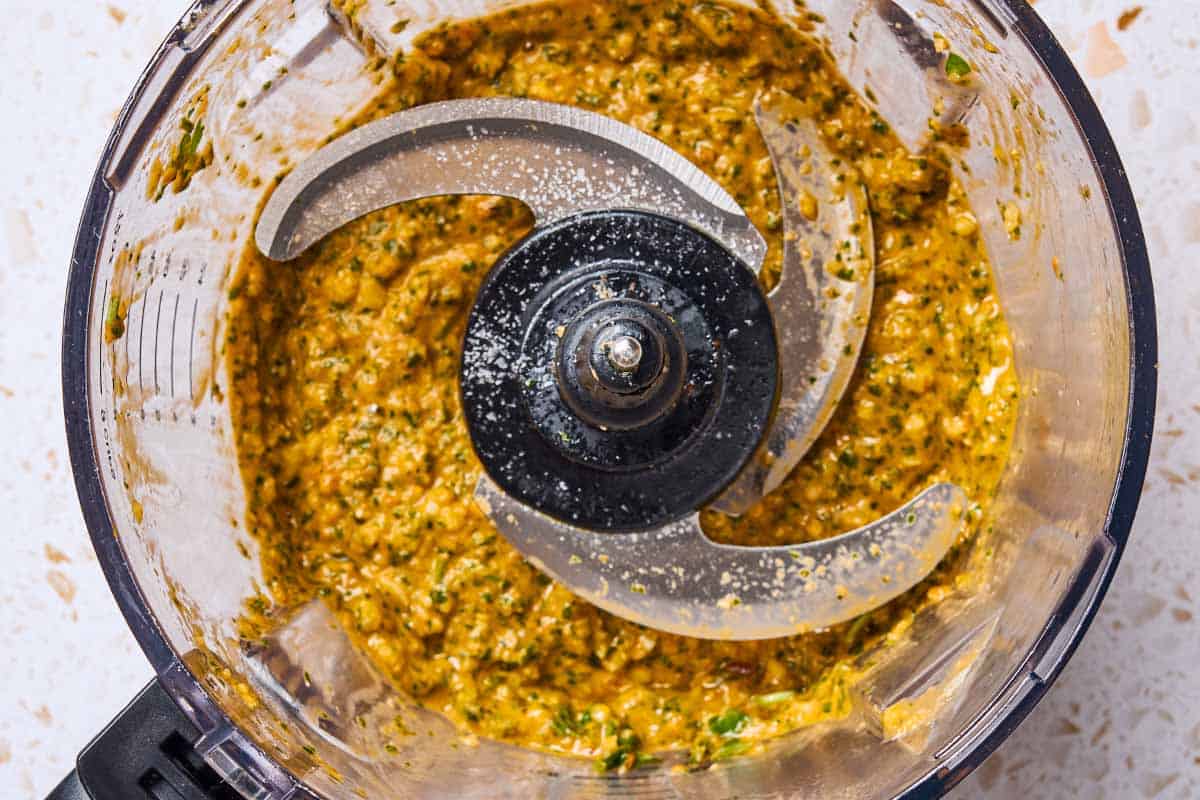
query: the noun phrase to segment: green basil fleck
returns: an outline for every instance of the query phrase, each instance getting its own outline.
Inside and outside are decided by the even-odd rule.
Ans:
[[[972,69],[971,65],[961,56],[955,53],[950,53],[947,58],[945,65],[946,74],[953,77],[964,77],[971,73]]]

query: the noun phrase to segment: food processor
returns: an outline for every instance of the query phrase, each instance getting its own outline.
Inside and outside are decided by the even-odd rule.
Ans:
[[[1020,1],[811,3],[772,9],[822,39],[846,77],[914,153],[951,126],[970,131],[955,171],[977,214],[1011,330],[1023,395],[1012,455],[993,506],[986,579],[921,611],[900,640],[863,654],[850,716],[778,737],[757,754],[688,771],[675,762],[599,776],[586,761],[468,737],[386,683],[317,600],[254,640],[239,635],[238,622],[261,587],[256,541],[247,534],[222,347],[232,272],[248,245],[285,261],[346,221],[395,202],[453,192],[516,196],[534,210],[535,229],[494,266],[475,301],[464,344],[461,394],[473,444],[486,470],[475,496],[494,524],[530,561],[597,605],[655,628],[715,638],[761,638],[832,625],[897,596],[918,582],[949,548],[964,498],[953,484],[934,485],[889,516],[831,540],[781,548],[736,548],[707,541],[696,519],[703,506],[737,514],[771,491],[815,439],[851,378],[869,308],[872,249],[865,200],[846,190],[815,214],[797,199],[828,192],[837,170],[814,132],[771,101],[754,109],[779,179],[787,247],[779,286],[764,294],[756,279],[763,239],[722,189],[658,141],[592,112],[513,98],[469,99],[419,106],[331,138],[380,93],[376,67],[434,26],[513,4],[356,2],[230,0],[196,3],[156,55],[117,124],[92,185],[75,247],[64,324],[64,393],[72,463],[87,524],[116,598],[158,677],[85,751],[55,797],[724,796],[898,797],[939,795],[985,758],[1034,705],[1070,655],[1102,598],[1129,532],[1149,451],[1156,373],[1152,290],[1140,226],[1113,144],[1075,71],[1036,15]],[[862,279],[831,293],[823,264],[835,251],[852,253]],[[945,39],[972,64],[973,80],[960,81],[942,66]],[[534,409],[526,429],[512,426],[520,408]]]

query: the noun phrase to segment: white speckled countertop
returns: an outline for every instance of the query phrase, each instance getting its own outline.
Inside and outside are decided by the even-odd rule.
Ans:
[[[66,460],[60,401],[58,357],[61,306],[73,234],[91,172],[117,111],[147,60],[184,5],[177,0],[62,0],[47,4],[1,0],[0,57],[5,116],[0,165],[0,504],[8,521],[0,538],[0,788],[0,798],[41,798],[72,765],[76,753],[150,677],[150,669],[116,609],[85,534]],[[1197,626],[1200,553],[1200,359],[1192,342],[1200,333],[1200,105],[1193,101],[1200,86],[1200,1],[1144,0],[1145,11],[1121,30],[1117,19],[1134,4],[1125,0],[1042,0],[1037,5],[1083,72],[1112,129],[1134,186],[1150,246],[1158,301],[1161,375],[1154,455],[1131,543],[1097,620],[1055,688],[1001,749],[952,795],[956,798],[1190,798],[1200,796],[1200,641]]]

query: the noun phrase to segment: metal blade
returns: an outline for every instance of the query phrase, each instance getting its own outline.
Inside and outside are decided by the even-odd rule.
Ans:
[[[331,142],[294,168],[274,191],[261,214],[255,233],[257,247],[270,259],[290,260],[338,227],[369,212],[401,202],[435,195],[490,194],[514,197],[530,206],[539,225],[584,211],[635,208],[681,219],[713,236],[757,273],[766,251],[765,241],[731,196],[703,172],[663,143],[609,117],[565,105],[509,98],[484,98],[447,101],[420,106],[362,126]]]
[[[590,602],[622,617],[660,630],[707,639],[746,640],[773,638],[827,627],[852,618],[892,600],[914,586],[934,568],[955,541],[967,500],[962,490],[953,484],[937,483],[898,510],[862,528],[833,538],[794,546],[755,548],[715,544],[702,533],[697,515],[649,532],[609,535],[567,525],[512,499],[485,476],[477,484],[476,500],[500,531],[529,561]]]
[[[825,146],[815,123],[804,115],[796,99],[779,94],[756,102],[756,118],[775,167],[780,194],[784,239],[782,272],[779,282],[768,296],[779,346],[780,392],[778,408],[759,452],[711,506],[718,511],[739,516],[782,482],[818,438],[848,386],[863,345],[873,298],[874,249],[872,228],[865,188]]]

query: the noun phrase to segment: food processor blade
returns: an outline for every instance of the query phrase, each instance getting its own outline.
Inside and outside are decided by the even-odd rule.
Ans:
[[[416,107],[359,128],[327,145],[295,168],[269,198],[256,228],[256,244],[270,259],[292,259],[337,227],[374,210],[404,201],[442,194],[497,194],[521,199],[534,211],[535,229],[494,267],[476,300],[463,348],[462,395],[472,441],[485,467],[475,497],[491,520],[525,557],[578,593],[614,613],[663,630],[711,639],[761,639],[831,626],[882,605],[924,579],[954,542],[967,499],[957,485],[937,483],[891,514],[839,537],[795,546],[756,548],[714,544],[700,528],[697,510],[706,503],[727,514],[741,514],[779,485],[817,438],[847,388],[863,343],[873,292],[873,243],[866,194],[859,180],[832,156],[794,98],[776,92],[756,102],[756,118],[777,172],[785,254],[778,284],[765,298],[750,275],[762,268],[766,242],[731,197],[704,173],[664,144],[610,118],[567,106],[507,98],[456,100]],[[640,384],[635,379],[647,347],[658,361]],[[614,342],[632,359],[624,365],[613,362]]]
[[[781,365],[779,405],[760,451],[711,507],[724,513],[738,516],[780,485],[820,435],[850,382],[865,339],[874,290],[874,249],[871,219],[865,188],[843,159],[836,158],[825,145],[815,123],[802,112],[798,100],[777,91],[755,102],[755,117],[776,171],[782,215],[783,259],[779,281],[767,296],[777,333]]]
[[[744,547],[714,543],[703,533],[697,514],[653,530],[625,535],[601,533],[568,525],[519,503],[484,476],[476,488],[476,498],[504,535],[534,564],[595,605],[649,627],[698,638],[736,640],[764,639],[833,626],[884,604],[913,587],[937,565],[957,537],[957,521],[966,508],[966,495],[955,484],[936,483],[899,509],[862,528],[831,538],[792,546]]]
[[[363,126],[335,140],[293,169],[269,198],[256,227],[255,240],[262,253],[275,260],[290,260],[338,227],[376,209],[424,197],[453,194],[492,194],[516,198],[530,207],[539,226],[584,211],[618,208],[647,210],[680,219],[709,233],[757,273],[767,250],[765,241],[731,196],[702,171],[660,141],[608,117],[571,106],[510,98],[476,98],[433,103],[407,110]]]

